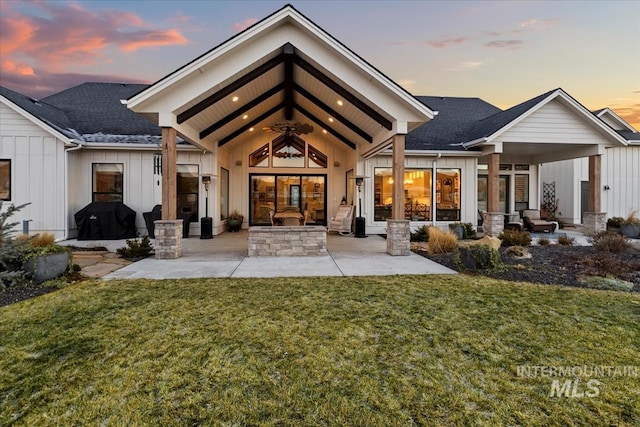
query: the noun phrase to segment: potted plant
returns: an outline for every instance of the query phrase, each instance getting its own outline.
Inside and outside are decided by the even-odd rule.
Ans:
[[[55,278],[61,275],[68,269],[71,259],[71,251],[66,247],[54,243],[54,235],[50,233],[45,233],[28,238],[28,247],[24,254],[24,270],[31,275],[34,282],[38,283]]]
[[[464,232],[465,228],[463,223],[457,222],[453,222],[455,223],[449,224],[449,229],[455,234],[459,241],[460,240],[461,240],[465,237]]]
[[[231,214],[227,220],[227,227],[228,231],[232,232],[236,232],[240,230],[242,225],[243,219],[243,215],[242,215],[236,210],[234,210]]]
[[[627,237],[634,238],[640,238],[640,218],[637,217],[637,211],[635,210],[630,212],[628,216],[624,220],[620,228],[620,233]]]

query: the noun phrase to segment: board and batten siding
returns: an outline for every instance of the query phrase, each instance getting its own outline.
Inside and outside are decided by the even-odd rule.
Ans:
[[[477,163],[477,157],[442,157],[436,160],[436,169],[461,169],[461,222],[477,224],[477,179],[476,175]],[[366,161],[365,169],[366,175],[372,178],[365,181],[362,194],[363,214],[367,220],[367,232],[375,234],[384,234],[386,229],[386,222],[373,221],[374,200],[373,179],[375,175],[375,168],[392,168],[392,155],[378,155]],[[405,156],[405,169],[432,169],[435,156]],[[426,223],[431,225],[432,221],[412,222],[412,230]],[[437,224],[444,229],[449,222],[441,222]]]
[[[506,142],[545,143],[581,144],[602,142],[602,135],[588,125],[573,112],[556,100],[552,100],[538,109],[503,133],[499,139]]]
[[[625,217],[634,210],[640,212],[640,145],[630,145],[626,147],[608,148],[602,158],[601,179],[601,210],[607,213],[607,219],[614,216]],[[583,159],[570,160],[545,164],[542,169],[542,178],[544,182],[556,181],[556,197],[560,199],[561,218],[571,223],[580,223],[581,213],[581,194],[580,189],[581,181],[588,181],[588,159]],[[604,190],[604,186],[609,186],[610,190]]]
[[[142,213],[150,211],[157,204],[161,204],[161,200],[156,198],[159,193],[153,188],[162,184],[153,173],[154,150],[113,150],[89,149],[85,148],[70,153],[69,164],[70,187],[69,204],[69,226],[71,235],[77,235],[77,227],[73,215],[92,201],[92,165],[96,163],[118,163],[123,164],[123,203],[136,212],[136,226],[140,235],[148,234]],[[199,165],[199,174],[210,173],[216,173],[213,169],[213,154],[202,154],[198,151],[178,151],[177,163],[187,165]],[[204,188],[199,185],[199,210],[200,216],[204,216],[205,208],[205,201]],[[210,213],[215,195],[213,186],[209,193]],[[199,223],[192,223],[191,228],[194,233],[199,233]]]
[[[57,240],[64,237],[65,229],[64,215],[65,209],[65,182],[64,169],[65,147],[64,142],[4,104],[0,104],[0,159],[11,159],[11,201],[3,203],[16,205],[31,203],[14,215],[10,221],[19,223],[15,230],[21,233],[23,220],[30,220],[29,224],[30,234],[45,232],[52,232]]]

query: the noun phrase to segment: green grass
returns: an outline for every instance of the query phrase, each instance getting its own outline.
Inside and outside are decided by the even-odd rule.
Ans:
[[[462,275],[343,278],[91,281],[0,309],[0,425],[346,425],[379,426],[434,425],[606,425],[629,426],[640,424],[640,378],[625,376],[598,378],[602,383],[597,397],[549,397],[552,378],[527,378],[517,375],[518,365],[567,366],[636,366],[640,364],[640,298],[637,294],[509,283]]]

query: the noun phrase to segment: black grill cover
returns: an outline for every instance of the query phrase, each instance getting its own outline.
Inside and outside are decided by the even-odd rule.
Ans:
[[[136,216],[136,212],[121,202],[92,202],[74,215],[78,230],[78,240],[112,240],[133,238],[137,237],[137,232],[135,224]]]

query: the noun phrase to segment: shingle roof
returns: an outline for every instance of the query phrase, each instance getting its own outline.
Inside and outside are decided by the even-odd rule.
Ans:
[[[632,143],[636,143],[640,142],[640,132],[622,131],[615,131],[630,142]]]
[[[502,111],[499,107],[494,106],[479,98],[442,97],[437,96],[417,96],[416,98],[439,113],[434,119],[411,132],[406,137],[406,148],[410,150],[435,150],[439,151],[456,150],[462,150],[460,143],[465,141],[470,128],[480,120]]]
[[[79,132],[84,135],[93,135],[100,134],[105,135],[128,136],[161,136],[160,128],[143,117],[131,111],[121,101],[149,86],[138,84],[99,83],[85,83],[47,97],[42,100],[64,111]],[[121,141],[125,142],[138,142],[136,141]]]
[[[42,100],[37,100],[6,88],[0,86],[0,94],[18,107],[27,112],[45,124],[56,130],[71,139],[82,139],[80,135],[75,131],[69,118],[63,111],[53,106]]]

